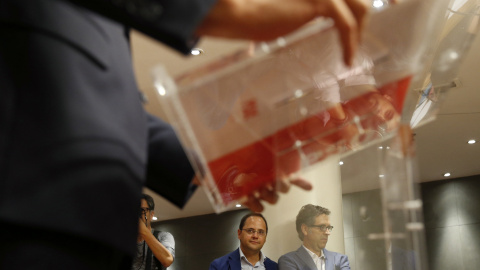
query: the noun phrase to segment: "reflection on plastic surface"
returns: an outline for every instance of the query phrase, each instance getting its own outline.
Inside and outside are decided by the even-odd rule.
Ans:
[[[362,44],[350,68],[344,66],[337,34],[328,21],[320,21],[274,42],[258,44],[253,50],[246,49],[178,77],[174,82],[160,66],[154,71],[155,83],[162,103],[184,146],[196,153],[190,159],[202,177],[204,186],[216,211],[221,211],[244,199],[262,187],[274,186],[277,179],[289,177],[301,169],[337,153],[347,153],[393,135],[398,128],[406,94],[413,76],[422,68],[422,55],[428,46],[425,35],[440,17],[432,1],[412,0],[389,6],[373,14],[366,29]]]
[[[470,49],[472,43],[479,30],[480,14],[480,7],[477,0],[452,0],[446,10],[444,21],[439,25],[443,26],[440,33],[431,40],[435,46],[434,49],[430,51],[431,57],[426,57],[425,72],[417,75],[419,82],[413,82],[414,87],[417,89],[418,94],[415,108],[407,109],[406,113],[413,114],[411,123],[413,127],[418,127],[435,119],[443,100],[444,100],[450,89],[461,86],[461,82],[457,78],[460,67]]]

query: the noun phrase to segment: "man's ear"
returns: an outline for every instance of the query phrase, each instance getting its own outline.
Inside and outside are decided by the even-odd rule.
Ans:
[[[240,235],[242,232],[242,230],[238,229],[237,231],[237,235],[238,239],[240,239]]]
[[[308,235],[308,226],[306,224],[302,224],[301,227],[302,232],[304,236],[307,235]]]
[[[153,220],[154,215],[154,211],[150,211],[150,218],[152,218]]]

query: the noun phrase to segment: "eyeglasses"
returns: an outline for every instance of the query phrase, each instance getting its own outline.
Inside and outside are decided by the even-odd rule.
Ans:
[[[256,233],[260,236],[264,236],[266,235],[266,231],[262,230],[257,230],[250,228],[246,229],[243,229],[241,230],[246,231],[248,235],[254,235],[252,234]]]
[[[332,231],[334,227],[333,226],[319,225],[310,225],[307,227],[314,227],[318,228],[323,232],[325,232],[327,229],[330,233]]]
[[[141,207],[140,209],[142,213],[147,213],[145,212],[150,211],[150,208],[145,208]]]

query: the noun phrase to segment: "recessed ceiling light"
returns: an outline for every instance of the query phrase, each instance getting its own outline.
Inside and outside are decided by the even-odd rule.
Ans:
[[[379,177],[382,178],[385,176],[382,174],[380,174]]]
[[[339,165],[343,165],[345,163],[343,161],[339,161]]]
[[[154,216],[152,219],[153,220],[157,220],[158,218]]]
[[[384,4],[384,2],[380,0],[376,0],[374,1],[373,1],[372,5],[374,6],[372,7],[378,8],[382,7]]]
[[[472,139],[468,141],[468,144],[475,144],[476,142],[476,140]]]
[[[196,56],[199,55],[203,54],[205,52],[201,49],[199,48],[195,48],[191,50],[191,54]]]
[[[241,204],[236,204],[237,209],[238,208],[242,206]]]
[[[444,177],[448,177],[452,175],[448,172],[444,174]]]

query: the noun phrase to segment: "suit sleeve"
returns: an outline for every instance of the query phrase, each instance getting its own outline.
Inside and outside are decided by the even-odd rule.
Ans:
[[[63,0],[72,2],[131,27],[185,54],[189,54],[191,50],[198,40],[194,33],[197,27],[204,19],[217,0]]]
[[[348,257],[345,255],[341,255],[339,261],[338,266],[335,267],[335,269],[348,270],[350,270],[351,269],[349,264]]]
[[[291,256],[286,256],[284,255],[280,257],[278,261],[278,269],[281,270],[295,270],[297,269],[296,264],[290,257]]]
[[[267,270],[278,270],[278,264],[274,261],[268,258],[265,261],[265,265]]]
[[[196,185],[191,182],[194,176],[194,171],[172,127],[168,124],[156,117],[148,114],[148,127],[149,131],[148,150],[148,156],[146,180],[146,186],[179,207],[183,207],[196,189]]]

